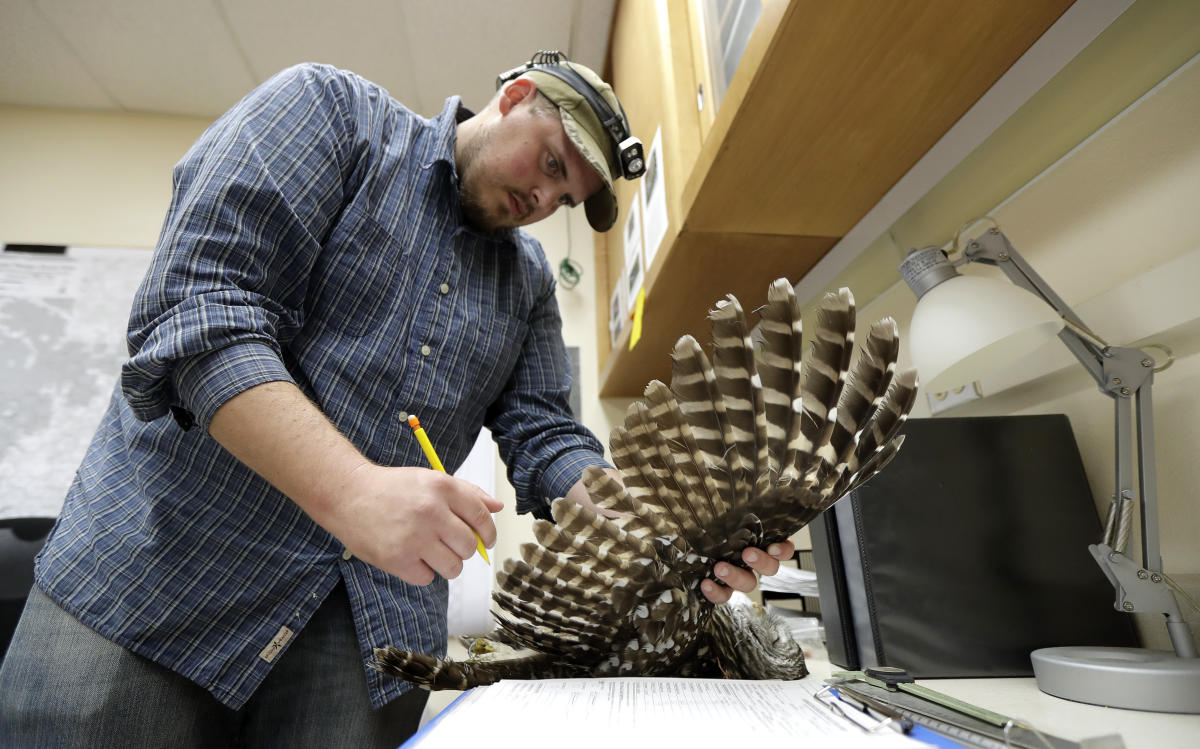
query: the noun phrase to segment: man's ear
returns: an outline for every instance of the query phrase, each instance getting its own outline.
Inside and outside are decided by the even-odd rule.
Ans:
[[[500,114],[505,115],[517,104],[533,95],[536,91],[536,84],[528,78],[519,78],[504,84],[499,100]]]

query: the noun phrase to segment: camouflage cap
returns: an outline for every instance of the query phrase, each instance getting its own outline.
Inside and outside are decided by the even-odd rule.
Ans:
[[[582,94],[561,78],[534,67],[521,75],[534,81],[540,91],[558,106],[565,132],[582,156],[593,168],[601,178],[604,187],[585,201],[585,212],[590,225],[597,231],[605,232],[615,223],[618,212],[617,200],[613,186],[614,178],[623,174],[609,136],[602,125],[600,119]],[[558,64],[568,67],[589,83],[604,99],[611,109],[624,119],[622,108],[612,88],[588,67],[575,63],[564,61]],[[629,129],[627,120],[624,125]]]

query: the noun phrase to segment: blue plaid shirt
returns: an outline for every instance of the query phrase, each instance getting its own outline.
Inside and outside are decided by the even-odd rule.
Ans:
[[[406,684],[365,667],[374,646],[392,644],[423,652],[445,652],[446,580],[414,587],[343,553],[343,546],[276,489],[228,454],[205,431],[217,407],[246,388],[272,380],[296,383],[367,457],[384,466],[426,466],[420,447],[399,414],[417,413],[449,471],[462,464],[482,424],[492,429],[518,495],[518,511],[544,510],[548,498],[562,496],[586,466],[603,463],[601,444],[572,418],[567,403],[570,381],[552,272],[537,242],[518,230],[485,237],[462,225],[454,160],[456,122],[467,114],[455,96],[433,121],[416,116],[366,80],[325,66],[301,65],[285,71],[255,90],[209,128],[175,168],[173,198],[152,263],[131,311],[128,358],[115,394],[71,487],[59,523],[39,559],[37,583],[52,598],[98,633],[197,682],[231,708],[242,706],[339,579],[347,584],[373,706],[405,692]]]

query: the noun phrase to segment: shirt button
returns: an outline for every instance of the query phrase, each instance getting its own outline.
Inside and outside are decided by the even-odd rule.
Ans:
[[[347,549],[345,549],[342,554],[343,560],[350,560],[353,556],[351,552]]]
[[[442,283],[439,288],[439,289],[442,294],[447,294],[450,290],[450,286],[446,283]]]
[[[420,350],[421,354],[424,356],[430,356],[432,349],[427,345],[423,345]]]

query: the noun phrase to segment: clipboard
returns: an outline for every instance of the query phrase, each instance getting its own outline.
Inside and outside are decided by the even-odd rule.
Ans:
[[[848,696],[850,700],[877,707],[882,712],[913,723],[915,728],[925,729],[919,739],[938,746],[961,747],[968,749],[1124,749],[1124,742],[1119,735],[1113,734],[1077,741],[1068,740],[1043,732],[1024,722],[965,702],[916,683],[904,669],[881,667],[858,671],[836,672],[827,681],[833,690]]]

